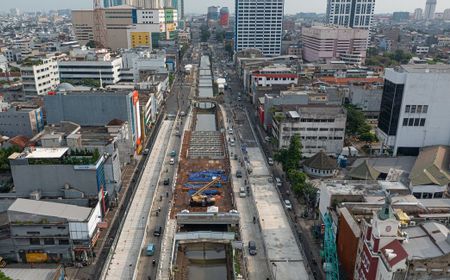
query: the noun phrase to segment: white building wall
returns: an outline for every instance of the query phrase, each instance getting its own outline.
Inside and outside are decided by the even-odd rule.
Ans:
[[[117,84],[120,80],[120,72],[122,65],[122,58],[117,58],[110,61],[60,61],[59,63],[61,80],[69,80],[74,79],[78,80],[85,79],[91,79],[98,80],[102,79],[103,84]]]
[[[21,73],[23,84],[23,89],[26,94],[46,95],[48,92],[56,89],[60,82],[59,75],[58,64],[56,58],[50,58],[46,59],[42,59],[42,65],[27,66],[21,67]]]
[[[450,112],[449,108],[450,100],[450,66],[446,73],[408,73],[405,76],[405,87],[403,95],[401,111],[399,119],[399,124],[395,141],[394,153],[396,154],[398,147],[421,147],[433,145],[450,145]],[[425,119],[425,126],[416,126],[402,125],[405,118]],[[426,113],[417,113],[417,106],[416,113],[411,113],[411,106],[409,113],[405,113],[407,104],[410,106],[415,105],[428,106]]]
[[[236,40],[235,45],[235,50],[238,51],[244,50],[250,48],[255,48],[261,50],[265,56],[275,56],[281,54],[282,25],[284,13],[284,0],[268,0],[264,1],[256,0],[236,0],[236,11],[235,36]]]

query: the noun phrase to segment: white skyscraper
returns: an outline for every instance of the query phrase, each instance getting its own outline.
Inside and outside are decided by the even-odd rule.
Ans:
[[[284,0],[236,0],[235,23],[235,51],[239,51],[251,48],[260,49],[265,56],[275,56],[281,54],[282,27],[284,12]]]
[[[427,0],[425,9],[425,13],[424,16],[425,20],[430,20],[434,19],[435,15],[437,0]]]
[[[372,19],[374,14],[375,4],[375,0],[328,0],[327,7],[327,23],[337,25],[348,27],[370,29],[372,23]]]

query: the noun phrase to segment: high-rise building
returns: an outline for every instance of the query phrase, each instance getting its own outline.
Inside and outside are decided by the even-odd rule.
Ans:
[[[362,64],[366,57],[367,42],[369,35],[369,31],[366,29],[360,29],[336,26],[314,26],[312,27],[302,29],[303,53],[304,59],[309,62],[324,61],[328,62],[339,59],[349,64]]]
[[[218,20],[219,14],[219,7],[215,6],[209,6],[207,12],[207,20]]]
[[[174,39],[178,20],[177,10],[173,8],[157,9],[138,9],[128,6],[109,8],[101,10],[102,15],[105,19],[103,29],[106,35],[101,45],[115,50],[121,48],[128,48],[141,46],[150,47],[157,47],[160,40],[169,40]],[[94,33],[98,31],[94,27],[93,10],[72,10],[72,21],[76,38],[83,45],[95,39]]]
[[[421,147],[436,145],[448,145],[450,141],[450,112],[447,106],[450,102],[449,87],[450,89],[450,65],[425,65],[418,64],[416,65],[404,65],[395,69],[386,69],[384,87],[378,123],[377,134],[384,144],[392,149],[394,155],[400,154],[405,155],[417,155]]]
[[[284,0],[268,0],[264,1],[252,0],[236,0],[235,21],[235,51],[239,51],[252,48],[261,50],[264,55],[269,56],[273,56],[280,55],[281,51],[282,32],[282,28],[284,13]]]
[[[127,4],[127,1],[125,0],[104,0],[103,3],[105,8],[116,6]]]
[[[409,12],[394,12],[392,18],[393,21],[400,22],[408,21],[410,17],[410,16]]]
[[[220,25],[224,27],[228,26],[229,24],[229,9],[226,7],[222,7],[220,10]]]
[[[339,25],[349,27],[359,28],[370,29],[374,13],[375,5],[375,0],[328,0],[327,7],[327,22],[330,24]]]
[[[426,20],[430,20],[434,19],[435,15],[436,8],[437,2],[437,0],[427,0],[426,3],[424,18]]]
[[[414,20],[422,20],[423,18],[423,9],[419,8],[417,8],[416,10],[415,8],[414,15]]]

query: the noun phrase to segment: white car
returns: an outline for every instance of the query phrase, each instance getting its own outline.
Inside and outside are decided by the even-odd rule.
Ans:
[[[275,165],[274,164],[273,158],[269,157],[268,158],[268,164],[271,166]]]
[[[285,200],[284,202],[286,209],[291,210],[292,210],[292,205],[290,201],[289,200]]]
[[[171,158],[169,162],[170,165],[174,165],[175,163],[175,159],[173,158]]]
[[[231,136],[233,133],[233,129],[231,127],[228,132]]]

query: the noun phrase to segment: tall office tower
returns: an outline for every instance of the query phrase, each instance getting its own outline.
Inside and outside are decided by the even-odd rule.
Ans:
[[[284,0],[267,0],[263,1],[257,0],[236,0],[235,21],[235,51],[239,51],[252,48],[261,50],[264,55],[269,56],[273,56],[280,55],[281,51],[282,28],[284,13]]]
[[[221,26],[226,27],[229,25],[229,11],[228,7],[222,7],[220,10],[220,21],[219,21]]]
[[[375,0],[328,0],[327,7],[327,23],[337,25],[348,27],[361,28],[366,29],[370,29],[372,23],[372,19],[374,14],[375,4]]]
[[[183,17],[184,19],[184,0],[168,0],[165,7],[169,7],[173,8],[177,10],[178,18],[180,21]]]
[[[215,6],[209,6],[207,12],[207,20],[218,20],[219,16],[219,7]]]
[[[155,9],[159,9],[164,7],[165,5],[165,1],[163,0],[127,0],[129,1],[129,5],[134,6],[138,8]]]
[[[126,2],[128,1],[124,0],[104,0],[103,3],[104,3],[104,7],[106,8],[116,6],[127,4]]]
[[[423,9],[419,8],[417,8],[416,10],[415,8],[414,15],[414,20],[422,20],[423,18]]]
[[[437,4],[437,0],[427,0],[426,3],[425,12],[424,16],[425,20],[430,20],[434,19],[435,15],[436,5]]]

